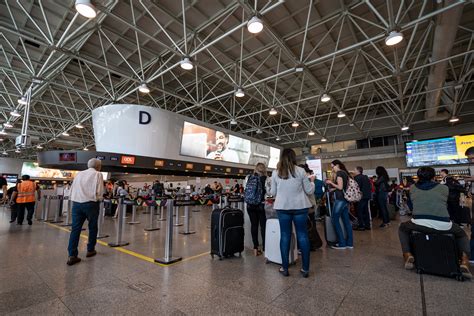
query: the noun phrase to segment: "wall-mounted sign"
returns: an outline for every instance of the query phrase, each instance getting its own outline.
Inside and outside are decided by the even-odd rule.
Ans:
[[[127,165],[131,165],[135,164],[135,157],[133,156],[121,156],[121,164]]]
[[[105,156],[96,156],[96,159],[101,160],[105,160]]]
[[[114,156],[111,156],[110,159],[112,161],[118,161],[118,157]]]
[[[186,163],[186,164],[185,168],[188,169],[193,169],[193,164],[191,163]]]
[[[204,169],[206,170],[204,171],[211,171],[212,170],[212,166],[206,165]]]
[[[226,168],[226,172],[229,173],[231,172],[231,168]]]
[[[155,160],[154,164],[156,168],[157,167],[163,167],[165,163],[163,160]]]

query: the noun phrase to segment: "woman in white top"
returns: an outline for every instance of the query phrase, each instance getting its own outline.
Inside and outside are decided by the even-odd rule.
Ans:
[[[312,206],[307,194],[314,193],[314,176],[307,177],[305,170],[297,166],[296,155],[292,149],[284,149],[281,154],[277,169],[273,171],[271,179],[271,195],[275,197],[274,208],[277,212],[279,220],[281,237],[280,242],[280,248],[282,259],[282,266],[279,271],[285,276],[288,276],[289,257],[292,228],[292,223],[294,223],[299,247],[302,254],[302,267],[301,272],[304,277],[308,277],[309,273],[310,251],[310,247],[307,229],[307,223],[308,209]]]

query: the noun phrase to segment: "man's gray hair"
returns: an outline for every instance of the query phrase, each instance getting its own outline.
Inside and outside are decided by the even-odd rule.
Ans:
[[[90,158],[92,159],[89,159],[87,164],[88,168],[93,168],[97,170],[101,165],[101,160],[94,158]]]

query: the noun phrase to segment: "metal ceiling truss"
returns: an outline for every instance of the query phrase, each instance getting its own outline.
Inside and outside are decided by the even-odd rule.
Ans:
[[[444,101],[440,107],[468,122],[474,118],[473,72],[474,6],[470,1],[452,0],[441,6],[429,1],[342,0],[335,1],[300,0],[292,1],[216,0],[213,8],[200,1],[106,0],[93,1],[100,12],[95,19],[85,19],[74,10],[74,1],[22,1],[6,0],[0,6],[0,122],[7,121],[14,124],[0,144],[0,149],[11,152],[23,118],[12,117],[9,112],[24,109],[16,100],[31,89],[31,103],[29,131],[34,144],[46,145],[50,149],[91,147],[94,143],[91,122],[91,110],[113,102],[141,104],[162,108],[257,138],[285,146],[306,146],[319,142],[324,137],[332,141],[398,133],[405,123],[415,130],[435,125],[424,117],[426,95],[434,90],[426,90],[430,66],[448,61],[447,81],[443,89]],[[451,55],[438,61],[430,59],[437,16],[462,5],[463,13]],[[263,32],[257,35],[246,32],[247,21],[256,14],[265,22]],[[398,45],[389,48],[383,41],[391,30],[402,31],[406,38]],[[178,67],[184,56],[190,57],[194,64],[194,70],[186,71]],[[137,87],[145,82],[151,90],[150,94],[140,94]],[[245,98],[234,97],[234,91],[239,87],[245,90]],[[16,155],[26,157],[36,154],[33,147]],[[332,98],[327,104],[320,101],[322,93],[328,93]],[[273,117],[267,113],[273,107],[279,113]],[[300,123],[298,129],[291,126],[293,121]],[[84,125],[83,129],[74,128],[77,123]]]

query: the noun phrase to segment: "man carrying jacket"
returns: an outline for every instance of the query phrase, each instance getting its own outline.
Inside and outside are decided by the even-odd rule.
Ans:
[[[354,179],[358,184],[362,194],[362,199],[357,203],[357,207],[358,227],[354,230],[362,231],[371,229],[369,214],[368,205],[372,195],[371,188],[371,184],[369,178],[363,174],[363,168],[359,166],[355,169],[355,175]]]
[[[18,209],[17,224],[22,225],[24,218],[26,208],[27,212],[27,217],[28,225],[32,225],[32,221],[34,212],[36,197],[36,193],[38,190],[38,202],[40,199],[40,194],[39,190],[34,182],[30,180],[30,175],[22,175],[22,182],[18,184],[17,189],[18,191],[16,201]]]

